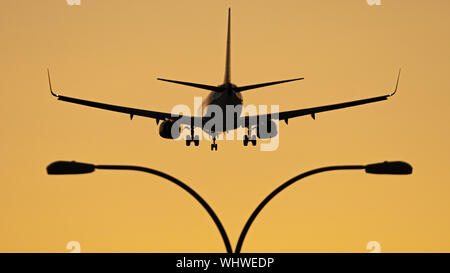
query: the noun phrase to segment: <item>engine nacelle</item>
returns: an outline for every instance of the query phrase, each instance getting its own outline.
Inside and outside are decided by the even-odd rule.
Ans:
[[[176,139],[180,137],[181,133],[181,126],[179,126],[179,128],[174,129],[172,135],[172,127],[173,127],[175,122],[174,121],[166,120],[164,121],[163,121],[159,127],[159,134],[162,138],[171,139]]]
[[[259,122],[257,128],[257,137],[261,139],[269,139],[277,136],[278,132],[276,124],[273,120],[268,120],[265,123]]]

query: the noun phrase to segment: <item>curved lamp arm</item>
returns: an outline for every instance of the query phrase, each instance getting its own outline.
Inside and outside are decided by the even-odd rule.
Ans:
[[[200,195],[187,185],[181,181],[165,173],[152,169],[138,166],[120,165],[97,165],[72,161],[59,161],[51,163],[47,168],[48,174],[57,175],[91,173],[96,169],[119,170],[131,170],[149,173],[164,178],[185,190],[199,202],[208,213],[218,228],[226,248],[227,253],[232,253],[232,248],[226,232],[221,222],[213,210],[205,200]]]
[[[156,175],[166,179],[170,181],[183,189],[196,199],[203,207],[208,213],[213,220],[219,230],[220,233],[226,248],[227,253],[232,253],[232,248],[229,239],[225,230],[222,224],[217,216],[213,210],[208,204],[200,195],[187,185],[179,180],[165,173],[152,169],[143,167],[135,166],[110,165],[96,165],[95,168],[98,169],[123,170],[131,170],[144,172]]]
[[[241,232],[235,249],[235,253],[240,253],[245,237],[252,224],[257,216],[264,207],[270,201],[279,193],[283,190],[299,180],[308,176],[326,171],[339,170],[365,169],[365,166],[359,165],[350,165],[346,166],[333,166],[320,168],[309,171],[292,178],[286,182],[281,185],[269,194],[257,207],[250,216]]]

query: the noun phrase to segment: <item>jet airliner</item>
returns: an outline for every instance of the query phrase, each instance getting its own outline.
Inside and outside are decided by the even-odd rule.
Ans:
[[[375,97],[321,106],[275,113],[263,114],[242,117],[240,112],[235,116],[232,128],[220,128],[215,126],[207,130],[204,125],[215,116],[207,113],[210,106],[220,107],[225,114],[227,106],[233,106],[237,109],[243,104],[242,92],[254,89],[278,84],[301,80],[305,78],[299,78],[241,86],[237,86],[231,82],[231,70],[230,49],[231,39],[230,35],[231,25],[231,11],[229,8],[228,15],[225,74],[224,82],[217,86],[159,78],[158,80],[192,87],[211,91],[204,103],[206,107],[206,113],[199,116],[176,115],[171,113],[160,112],[134,108],[115,105],[69,97],[57,94],[53,91],[50,76],[49,70],[47,70],[50,90],[51,94],[59,100],[91,107],[123,113],[128,114],[131,120],[134,116],[140,116],[155,119],[157,124],[162,121],[159,127],[159,133],[162,138],[171,139],[177,139],[181,133],[181,126],[185,126],[190,129],[190,133],[185,140],[188,147],[193,142],[195,146],[199,146],[199,137],[194,134],[194,127],[200,128],[212,137],[211,150],[217,150],[216,138],[218,134],[222,133],[231,129],[243,128],[247,129],[247,133],[244,137],[243,141],[244,147],[251,143],[254,147],[256,144],[256,137],[263,139],[267,139],[277,136],[276,126],[273,120],[284,120],[287,124],[289,119],[297,117],[309,115],[314,119],[317,113],[371,103],[386,100],[395,94],[398,88],[398,84],[400,75],[399,71],[394,91],[389,94]],[[236,122],[237,118],[240,118],[242,122]],[[252,133],[256,128],[256,136]],[[225,120],[223,124],[229,124]],[[178,126],[175,130],[172,126]]]

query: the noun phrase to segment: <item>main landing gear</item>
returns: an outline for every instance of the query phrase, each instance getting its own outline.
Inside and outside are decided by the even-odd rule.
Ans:
[[[187,136],[186,137],[186,146],[190,146],[191,142],[195,142],[194,143],[195,146],[199,146],[199,136],[194,136],[194,130],[195,129],[191,128],[191,134]]]
[[[247,135],[244,136],[243,144],[244,146],[248,146],[248,143],[251,142],[252,146],[256,146],[256,136],[251,134],[251,129],[247,127]]]
[[[247,135],[244,136],[243,144],[244,146],[248,146],[248,143],[251,142],[252,146],[256,146],[256,136],[254,136],[254,135],[250,137]]]
[[[193,136],[195,137],[189,136],[187,136],[186,139],[186,146],[190,146],[191,142],[193,142],[195,146],[199,146],[199,136]]]

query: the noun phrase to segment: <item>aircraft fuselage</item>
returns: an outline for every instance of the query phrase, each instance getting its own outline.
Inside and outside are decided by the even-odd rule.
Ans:
[[[224,91],[220,92],[211,92],[207,97],[203,103],[203,106],[205,111],[204,115],[210,117],[215,110],[214,107],[209,107],[213,105],[218,106],[221,110],[223,114],[225,119],[226,115],[226,111],[227,105],[231,105],[235,107],[242,104],[243,100],[241,93],[236,91],[237,86],[230,83],[226,83],[219,86],[218,87]],[[236,108],[238,116],[242,115],[241,114],[241,108]]]

